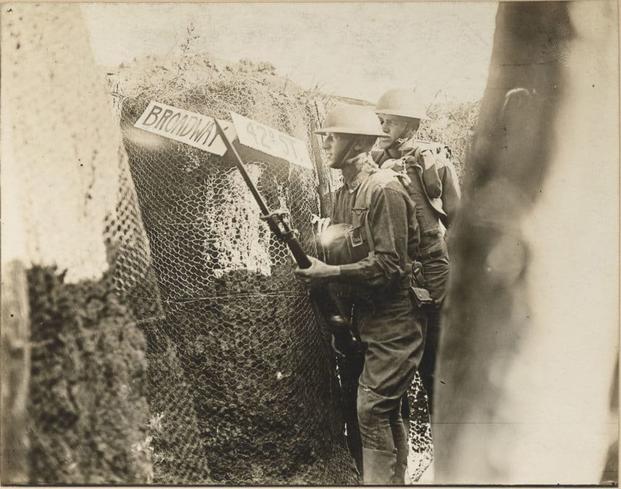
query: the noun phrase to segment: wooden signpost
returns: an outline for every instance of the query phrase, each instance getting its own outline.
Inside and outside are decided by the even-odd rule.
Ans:
[[[214,118],[168,105],[159,102],[151,101],[143,113],[133,126],[144,130],[194,147],[220,156],[225,155],[226,147],[217,132]],[[226,132],[232,131],[232,125],[225,121],[220,121]]]
[[[135,127],[194,147],[223,157],[226,152],[226,146],[216,131],[215,118],[178,108],[152,100],[134,125]],[[235,113],[231,112],[233,123],[225,121],[218,121],[231,141],[237,136],[242,145],[285,160],[313,171],[313,166],[305,142],[261,123]]]

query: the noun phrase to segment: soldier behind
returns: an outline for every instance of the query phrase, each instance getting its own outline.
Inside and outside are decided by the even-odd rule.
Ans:
[[[419,238],[414,205],[394,171],[377,169],[368,153],[378,136],[384,135],[374,113],[366,108],[355,106],[340,106],[329,113],[320,134],[326,134],[324,144],[330,167],[341,170],[345,185],[335,193],[331,225],[323,234],[334,238],[327,245],[330,264],[311,257],[312,267],[302,270],[297,268],[295,273],[310,285],[325,287],[330,284],[339,284],[350,290],[353,307],[352,324],[364,346],[364,361],[357,388],[357,416],[362,444],[363,480],[365,484],[403,484],[403,470],[397,466],[407,460],[407,434],[401,415],[401,399],[411,384],[422,355],[423,344],[421,315],[415,309],[409,292],[411,263],[409,256],[415,256]]]
[[[405,89],[393,89],[385,93],[378,102],[375,110],[388,137],[379,140],[380,149],[372,151],[373,160],[382,168],[389,168],[408,175],[406,186],[409,194],[415,203],[421,238],[419,253],[424,279],[422,286],[428,289],[436,305],[427,311],[424,354],[420,368],[421,377],[429,398],[429,408],[432,413],[434,375],[440,327],[440,309],[445,298],[449,271],[449,257],[442,227],[448,229],[455,216],[459,204],[460,194],[456,174],[450,158],[450,151],[446,146],[414,140],[421,120],[426,117],[426,109],[417,99],[414,91]]]

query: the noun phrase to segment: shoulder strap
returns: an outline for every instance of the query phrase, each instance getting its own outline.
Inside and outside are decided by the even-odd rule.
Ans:
[[[369,255],[374,257],[375,253],[375,247],[370,228],[369,219],[369,214],[371,199],[371,192],[367,192],[368,195],[367,200],[367,214],[364,219],[366,233],[368,242],[369,250]]]
[[[367,210],[367,212],[363,219],[367,238],[367,242],[369,249],[369,256],[375,256],[375,248],[369,222],[369,213],[371,205],[372,195],[370,187],[370,182],[373,177],[372,173],[365,181],[361,183],[356,196],[356,207],[360,207],[360,204],[363,204]],[[381,169],[376,171],[382,171]]]
[[[368,217],[369,211],[371,206],[372,194],[371,181],[378,179],[381,183],[384,179],[398,177],[400,176],[398,174],[391,170],[376,169],[371,175],[360,184],[355,198],[354,207],[360,208],[364,206],[368,210],[363,220],[367,237],[367,241],[369,249],[369,256],[375,256],[375,248]]]

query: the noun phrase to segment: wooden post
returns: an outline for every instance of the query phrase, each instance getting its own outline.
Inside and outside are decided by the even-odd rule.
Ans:
[[[29,318],[28,295],[26,276],[23,265],[16,260],[4,265],[2,271],[1,304],[2,310],[1,315],[2,321],[1,344],[2,362],[0,370],[2,394],[1,437],[2,456],[0,469],[2,484],[22,484],[28,482],[27,458],[28,442],[26,427],[27,413],[27,403],[30,373]]]

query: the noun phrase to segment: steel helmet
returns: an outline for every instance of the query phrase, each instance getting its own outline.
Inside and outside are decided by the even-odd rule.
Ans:
[[[336,133],[385,137],[387,136],[382,129],[376,114],[369,108],[362,106],[340,104],[333,108],[327,115],[322,128],[315,131],[317,134]]]
[[[407,89],[391,89],[383,94],[376,104],[375,113],[380,114],[392,115],[415,119],[426,119],[427,117],[425,105],[415,90]]]

